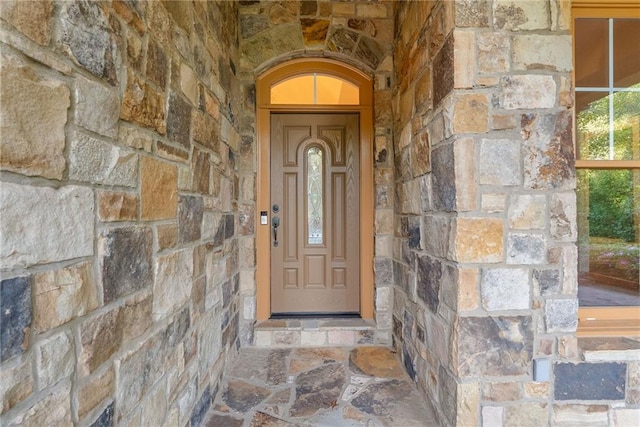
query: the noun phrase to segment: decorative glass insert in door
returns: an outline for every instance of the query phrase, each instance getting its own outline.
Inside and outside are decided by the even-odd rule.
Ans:
[[[307,177],[307,242],[311,245],[319,245],[323,244],[323,204],[323,197],[324,193],[323,188],[323,153],[321,147],[311,147],[307,152],[306,160],[307,162],[306,169]]]

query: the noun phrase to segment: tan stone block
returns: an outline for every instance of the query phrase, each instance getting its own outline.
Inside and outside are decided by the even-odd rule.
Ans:
[[[498,85],[500,81],[499,78],[495,77],[477,77],[475,81],[477,86],[482,87],[494,87]]]
[[[571,335],[567,335],[558,337],[558,355],[564,358],[572,359],[576,358],[579,354],[578,342],[576,337]]]
[[[338,346],[353,346],[355,343],[355,331],[339,330],[329,330],[327,333],[328,343],[329,345]]]
[[[497,28],[505,30],[535,30],[548,29],[550,21],[549,9],[546,4],[543,8],[538,0],[495,0],[493,3],[493,18],[494,24]]]
[[[117,221],[129,221],[137,219],[138,207],[138,200],[136,194],[128,193],[105,191],[98,192],[99,219],[104,222]]]
[[[491,128],[494,130],[498,130],[515,129],[518,125],[518,118],[516,115],[502,114],[496,114],[491,116]]]
[[[458,284],[457,307],[459,311],[471,311],[477,309],[480,303],[480,296],[478,287],[479,279],[479,271],[476,269],[462,269],[458,271]]]
[[[477,61],[479,73],[493,74],[494,73],[503,73],[508,71],[510,67],[510,38],[507,33],[497,32],[483,32],[477,34]]]
[[[387,18],[387,8],[386,4],[382,3],[370,3],[368,4],[358,4],[356,7],[356,15],[361,18]]]
[[[393,212],[386,210],[377,210],[375,213],[375,230],[376,234],[389,234],[393,233]]]
[[[220,119],[220,111],[219,104],[218,100],[207,92],[205,92],[205,111],[212,117],[217,121]]]
[[[432,96],[433,90],[432,86],[431,73],[429,69],[425,69],[418,77],[415,84],[415,109],[417,114],[429,111],[432,107]]]
[[[456,412],[456,425],[465,426],[475,426],[480,425],[479,413],[480,405],[480,385],[477,383],[462,383],[457,385],[457,389],[456,391],[457,397],[456,401],[457,405]]]
[[[481,200],[481,208],[483,211],[493,213],[498,212],[502,212],[505,210],[506,198],[506,194],[501,194],[490,193],[486,194],[483,194]]]
[[[160,157],[168,160],[180,162],[187,162],[189,158],[189,151],[180,148],[169,144],[167,144],[161,141],[156,141],[156,148],[155,153]]]
[[[34,321],[35,327],[40,333],[61,325],[98,307],[97,292],[91,264],[87,263],[82,263],[77,265],[53,271],[36,274],[34,278]]]
[[[122,332],[123,340],[130,340],[141,335],[151,326],[152,322],[151,311],[152,313],[152,296],[150,291],[142,294],[138,294],[126,302],[119,310],[117,320],[117,326]]]
[[[614,408],[612,416],[613,420],[613,427],[624,427],[638,425],[640,424],[640,408]]]
[[[531,427],[539,426],[541,423],[547,425],[548,415],[547,403],[541,403],[533,402],[531,403],[523,403],[507,406],[504,411],[504,425],[508,426]]]
[[[531,229],[544,229],[545,225],[545,213],[547,210],[546,196],[542,195],[516,195],[511,198],[508,216],[509,227],[512,229],[526,230]]]
[[[475,40],[474,33],[471,31],[454,30],[454,88],[472,88],[474,83],[476,57],[474,48]]]
[[[71,376],[74,370],[76,364],[76,360],[72,336],[67,332],[62,332],[39,341],[36,346],[36,367],[38,382],[38,389],[41,390],[50,387]]]
[[[454,156],[455,160],[454,164],[455,172],[456,198],[456,207],[458,211],[472,211],[477,209],[478,200],[474,140],[471,138],[462,138],[454,143]]]
[[[531,75],[514,75],[501,78],[502,91],[500,95],[500,106],[506,110],[522,109],[553,108],[556,103],[556,98],[557,86],[553,76],[547,75]]]
[[[157,92],[142,80],[137,77],[130,71],[127,76],[127,84],[120,112],[120,118],[126,121],[138,124],[144,127],[156,130],[159,134],[164,135],[166,131],[165,103],[163,95]]]
[[[399,111],[399,119],[400,123],[407,123],[407,126],[411,126],[409,125],[413,116],[414,111],[415,99],[415,86],[411,86],[400,96]],[[376,114],[376,123],[385,122],[382,120],[378,120],[381,118],[380,114]],[[392,109],[388,108],[384,110],[390,112]],[[411,130],[411,127],[408,128]],[[402,130],[406,129],[406,127]]]
[[[0,63],[0,112],[0,165],[1,169],[32,176],[39,176],[61,180],[65,171],[66,163],[64,155],[65,143],[65,130],[70,102],[70,89],[61,81],[41,77],[19,60],[3,53]]]
[[[148,135],[142,132],[140,132],[138,128],[131,127],[123,125],[119,125],[119,130],[118,141],[123,144],[135,149],[140,149],[145,151],[151,154],[153,143],[153,139]]]
[[[53,12],[53,0],[28,1],[18,0],[4,0],[0,2],[0,14],[4,20],[8,22],[32,40],[42,46],[47,46],[51,39],[51,19]]]
[[[97,368],[110,358],[113,354],[117,352],[121,344],[122,331],[117,328],[117,319],[119,308],[117,308],[85,320],[81,327],[81,341],[82,347],[78,365],[79,374],[83,376],[95,372]]]
[[[158,225],[156,234],[159,250],[162,250],[174,247],[176,245],[178,237],[178,228],[177,224],[171,223],[173,224],[166,224]]]
[[[178,199],[177,188],[177,167],[168,163],[159,161],[152,158],[141,156],[140,166],[142,186],[141,197],[141,217],[143,220],[166,219],[175,218],[177,214]]]
[[[482,391],[482,399],[486,401],[499,402],[505,402],[519,400],[522,398],[522,390],[519,382],[492,382],[483,384]]]
[[[190,100],[192,105],[198,105],[198,81],[196,75],[193,70],[185,63],[181,63],[180,68],[180,88],[186,97]]]
[[[93,255],[94,245],[94,232],[95,212],[93,191],[87,187],[69,185],[56,188],[26,185],[3,182],[0,186],[0,233],[2,240],[0,247],[0,269],[7,270],[13,268],[73,259]]]
[[[551,20],[552,18],[551,29],[554,30],[570,30],[572,21],[571,0],[550,0],[551,12]]]
[[[31,394],[34,388],[34,380],[30,361],[27,359],[22,363],[12,368],[4,367],[0,371],[0,414],[4,413],[22,401]]]
[[[502,220],[495,218],[458,218],[454,223],[455,234],[454,235],[455,242],[453,246],[455,252],[454,259],[460,262],[479,263],[494,263],[503,261],[503,236],[504,232]]]
[[[560,84],[558,97],[559,97],[558,101],[561,106],[568,107],[572,107],[574,104],[574,97],[573,82],[571,78],[567,76],[560,76]]]
[[[608,421],[608,405],[591,405],[567,404],[565,405],[554,405],[551,419],[552,425],[561,426],[588,426],[592,425],[601,426],[611,425]]]
[[[145,424],[151,426],[161,426],[165,419],[167,402],[167,383],[166,376],[158,382],[158,383],[147,395],[141,404],[142,408],[142,418]]]
[[[7,420],[6,425],[15,426],[13,425],[30,426],[73,426],[71,416],[72,412],[71,407],[70,391],[71,385],[66,385],[65,387],[59,388],[55,391],[51,393],[42,395],[40,399],[35,401],[32,406],[26,408],[14,415],[13,419]],[[5,424],[5,419],[2,423]]]
[[[153,288],[153,313],[154,319],[165,317],[177,311],[182,305],[188,301],[191,295],[193,276],[193,251],[190,249],[183,250],[166,255],[157,257],[155,261],[155,280]]]
[[[130,26],[136,30],[139,34],[143,34],[146,29],[146,25],[140,16],[130,5],[123,1],[114,1],[113,4],[114,12],[118,15]]]
[[[354,15],[356,10],[355,8],[355,4],[350,2],[346,2],[342,3],[333,3],[333,14],[334,16],[338,15]]]
[[[115,388],[115,376],[113,367],[109,366],[105,371],[85,378],[80,383],[77,391],[78,409],[78,417],[81,420],[94,408],[114,394]]]
[[[535,398],[543,398],[545,399],[549,397],[550,391],[550,382],[528,382],[524,384],[525,394],[526,397]]]
[[[570,35],[519,35],[512,38],[512,63],[515,70],[528,70],[535,69],[554,70],[568,72],[572,70],[572,44]]]
[[[301,330],[301,346],[319,346],[326,345],[327,341],[327,331],[315,331]]]
[[[453,129],[454,133],[485,133],[488,129],[488,122],[489,102],[486,94],[470,94],[460,96],[455,103],[454,107],[453,124]]]

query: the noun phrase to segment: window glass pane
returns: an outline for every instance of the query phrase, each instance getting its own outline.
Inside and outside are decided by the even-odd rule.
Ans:
[[[307,153],[307,220],[308,244],[322,244],[323,242],[323,152],[319,147],[311,147]]]
[[[624,87],[629,87],[640,83],[640,19],[615,19],[613,22],[614,46],[614,86],[619,88]]]
[[[357,105],[359,102],[359,91],[358,87],[346,81],[328,76],[318,75],[316,79],[316,96],[317,104],[344,105]]]
[[[271,89],[271,104],[314,104],[314,75],[306,75],[289,79],[274,85]]]
[[[580,159],[597,160],[606,160],[610,158],[611,146],[609,129],[610,125],[609,102],[609,96],[604,92],[576,92],[576,117],[577,125],[578,155]]]
[[[575,83],[576,87],[609,87],[608,62],[608,42],[609,36],[608,23],[608,19],[575,19],[575,28]]]
[[[614,159],[619,160],[625,160],[640,159],[640,91],[636,92],[618,92],[614,94],[614,117],[613,126],[614,148]],[[639,90],[640,85],[637,85]]]
[[[578,239],[579,301],[581,306],[618,306],[640,305],[640,269],[640,169],[606,170],[584,169],[578,171]]]
[[[270,99],[272,104],[288,104],[301,105],[305,104],[310,105],[318,104],[337,105],[359,105],[359,88],[351,83],[341,79],[324,75],[309,74],[288,79],[275,85],[271,89]]]

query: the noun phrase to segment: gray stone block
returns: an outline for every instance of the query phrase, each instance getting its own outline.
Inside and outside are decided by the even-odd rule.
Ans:
[[[558,400],[625,400],[625,387],[627,368],[625,363],[581,363],[577,364],[567,363],[557,363],[554,367],[554,397]]]

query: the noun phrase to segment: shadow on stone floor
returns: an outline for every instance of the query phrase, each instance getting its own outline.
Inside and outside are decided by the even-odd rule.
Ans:
[[[209,427],[261,426],[324,426],[329,427],[352,426],[438,426],[435,417],[428,404],[401,367],[395,354],[386,347],[360,347],[356,348],[308,348],[274,349],[245,348],[241,350],[233,366],[226,372],[220,390],[202,425]]]

